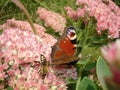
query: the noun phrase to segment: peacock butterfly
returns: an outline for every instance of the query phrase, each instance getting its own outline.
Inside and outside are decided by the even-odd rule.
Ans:
[[[75,28],[71,26],[67,28],[64,33],[58,41],[52,48],[52,55],[51,53],[52,60],[52,64],[64,64],[76,61],[77,59],[78,61],[78,57],[75,55],[77,51],[76,48],[77,34],[76,36]]]

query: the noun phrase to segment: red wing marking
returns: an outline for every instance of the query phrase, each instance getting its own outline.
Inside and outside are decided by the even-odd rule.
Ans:
[[[75,53],[75,48],[74,50],[75,47],[74,46],[68,38],[66,36],[65,40],[61,40],[59,43],[59,47],[61,48],[65,55],[66,54],[69,58],[69,56],[73,56]]]

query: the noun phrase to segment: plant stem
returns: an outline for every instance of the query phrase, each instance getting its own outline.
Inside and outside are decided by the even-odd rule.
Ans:
[[[15,6],[18,6],[25,14],[33,30],[34,34],[38,34],[37,33],[34,26],[33,21],[32,21],[28,12],[21,2],[18,0],[13,0],[11,1],[17,5]]]

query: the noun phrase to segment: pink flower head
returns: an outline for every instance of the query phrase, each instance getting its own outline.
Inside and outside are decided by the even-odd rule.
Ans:
[[[117,41],[113,43],[108,45],[109,46],[105,46],[101,48],[102,54],[105,59],[108,63],[113,64],[117,63],[120,64],[120,40],[115,40]]]
[[[31,89],[35,88],[33,89],[39,90],[41,84],[43,84],[41,77],[38,72],[38,71],[40,67],[35,69],[29,65],[24,66],[26,67],[22,66],[21,65],[21,69],[17,68],[17,69],[14,68],[12,69],[14,73],[12,74],[10,74],[10,76],[9,85],[15,89],[16,88],[21,89],[21,88],[25,90]],[[9,75],[9,72],[8,73]]]
[[[15,20],[14,18],[12,19],[8,19],[4,25],[4,28],[18,28],[24,31],[27,30],[27,31],[31,31],[32,33],[32,29],[30,25],[27,21],[25,21]],[[39,25],[34,23],[34,26],[37,32],[37,34],[41,33],[45,31],[45,28]]]
[[[53,68],[55,72],[55,73],[59,75],[59,77],[68,79],[66,77],[70,78],[77,79],[77,75],[76,68],[74,66],[70,65],[61,65],[59,66],[54,66],[54,68]]]
[[[84,17],[85,13],[85,9],[83,8],[77,8],[77,11],[73,10],[71,7],[67,6],[66,8],[65,6],[65,9],[67,13],[67,15],[71,18],[75,20],[78,20],[78,18],[83,17]]]
[[[120,25],[120,17],[119,19],[120,15],[120,8],[111,0],[107,0],[107,4],[102,1],[104,0],[77,0],[77,5],[84,5],[83,7],[85,12],[88,13],[89,16],[94,16],[97,21],[97,27],[96,27],[98,34],[102,34],[100,33],[104,30],[108,30],[108,37],[113,38],[117,38],[119,37]],[[81,14],[81,12],[83,11],[79,10],[76,12]]]
[[[66,81],[64,81],[68,78],[71,78],[76,79],[77,75],[77,73],[75,67],[70,67],[69,65],[69,68],[64,67],[48,66],[47,67],[48,72],[45,72],[45,76],[43,78],[42,73],[41,73],[45,66],[42,65],[42,60],[41,55],[43,55],[45,56],[45,60],[49,62],[51,59],[51,46],[52,46],[56,43],[56,39],[55,39],[51,36],[45,33],[43,29],[39,28],[42,27],[38,25],[37,32],[40,34],[35,35],[32,31],[29,24],[27,22],[11,19],[13,20],[8,20],[3,26],[2,24],[0,28],[4,29],[3,33],[0,36],[0,80],[4,82],[4,81],[7,77],[8,83],[5,83],[12,87],[15,89],[13,90],[22,90],[20,89],[29,90],[34,90],[32,89],[39,90],[57,89],[60,90],[67,90]],[[4,85],[1,85],[1,88],[4,88]],[[11,24],[15,24],[13,25],[11,27]],[[26,24],[26,28],[25,26]]]
[[[2,57],[0,57],[0,58],[4,57],[9,59],[10,60],[15,60],[14,64],[15,63],[19,63],[17,64],[24,62],[32,62],[36,60],[37,61],[41,60],[40,59],[40,55],[43,54],[44,54],[44,56],[48,59],[50,59],[51,49],[51,45],[38,36],[33,34],[32,32],[26,31],[22,31],[19,29],[15,29],[15,28],[13,29],[8,29],[4,30],[3,34],[0,37],[0,42],[1,46],[0,51],[2,53]]]
[[[64,31],[64,29],[66,25],[66,19],[62,16],[55,12],[47,10],[48,9],[42,8],[41,7],[39,8],[38,9],[36,13],[40,16],[38,17],[44,21],[46,26],[51,26],[56,32],[60,32],[63,33]]]
[[[85,13],[85,9],[83,8],[77,8],[77,17],[84,17]]]
[[[15,20],[14,18],[12,19],[8,19],[6,23],[2,25],[1,26],[0,28],[6,29],[4,28],[8,29],[12,28],[12,29],[16,28],[21,30],[24,31],[28,31],[32,32],[32,29],[29,23],[25,21]],[[46,33],[45,32],[45,28],[37,24],[34,24],[37,34],[38,36],[39,34],[39,38],[40,36],[43,40],[44,38],[44,41],[48,42],[45,44],[50,44],[48,45],[53,46],[56,42],[58,40],[55,39],[50,35]]]
[[[4,85],[0,84],[0,90],[4,90]]]
[[[68,16],[73,19],[76,20],[78,19],[77,14],[77,12],[70,7],[68,6],[66,7],[65,8],[65,9],[67,13]]]

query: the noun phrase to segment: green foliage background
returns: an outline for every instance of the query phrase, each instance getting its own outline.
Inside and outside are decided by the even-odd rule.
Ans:
[[[20,0],[24,5],[27,9],[30,14],[33,21],[36,21],[36,16],[35,11],[36,11],[38,7],[44,7],[51,10],[64,14],[65,13],[64,6],[69,6],[75,9],[76,7],[76,0]],[[0,24],[4,23],[7,19],[14,18],[22,20],[25,20],[26,18],[25,16],[18,7],[15,6],[13,2],[10,1],[12,0],[0,0]],[[117,5],[120,6],[120,1],[118,0],[114,0],[112,1],[116,2]]]
[[[77,40],[78,46],[78,52],[80,52],[80,50],[79,48],[82,48],[81,53],[83,57],[82,56],[82,60],[78,61],[76,65],[78,72],[78,76],[79,76],[77,81],[71,80],[68,81],[69,90],[73,90],[73,88],[76,90],[78,90],[82,88],[84,88],[81,90],[103,90],[99,85],[98,87],[99,82],[96,76],[94,79],[94,81],[91,81],[89,78],[85,77],[90,75],[91,74],[95,74],[90,72],[91,69],[96,67],[96,62],[99,56],[101,56],[100,51],[100,47],[114,40],[110,39],[108,39],[106,33],[108,32],[103,32],[103,33],[100,37],[97,33],[95,29],[96,25],[96,21],[94,18],[90,18],[88,23],[87,25],[83,25],[83,19],[80,19],[76,22],[72,20],[67,17],[67,25],[72,25],[76,28],[77,36],[78,34]],[[31,18],[33,21],[34,22],[39,23],[39,24],[44,26],[43,21],[39,20],[36,14],[35,13],[38,7],[43,7],[48,9],[59,13],[65,16],[66,16],[66,12],[65,12],[64,8],[65,6],[69,6],[75,9],[77,8],[76,4],[76,0],[20,0],[26,8],[30,14]],[[26,16],[24,14],[11,0],[0,0],[0,24],[1,24],[5,23],[7,19],[15,18],[16,19],[23,20],[27,20]],[[48,31],[47,32],[52,34],[55,35],[53,34],[59,35],[55,33],[54,33],[51,28],[47,28]],[[120,5],[120,1],[118,0],[114,0],[119,7]],[[87,86],[84,86],[84,83],[88,83],[86,85],[90,86],[88,89]],[[98,71],[99,73],[99,70],[102,68],[99,68]],[[81,85],[80,83],[81,81]],[[76,89],[75,88],[76,85]],[[104,71],[103,72],[104,74]],[[93,89],[90,89],[91,88]]]

